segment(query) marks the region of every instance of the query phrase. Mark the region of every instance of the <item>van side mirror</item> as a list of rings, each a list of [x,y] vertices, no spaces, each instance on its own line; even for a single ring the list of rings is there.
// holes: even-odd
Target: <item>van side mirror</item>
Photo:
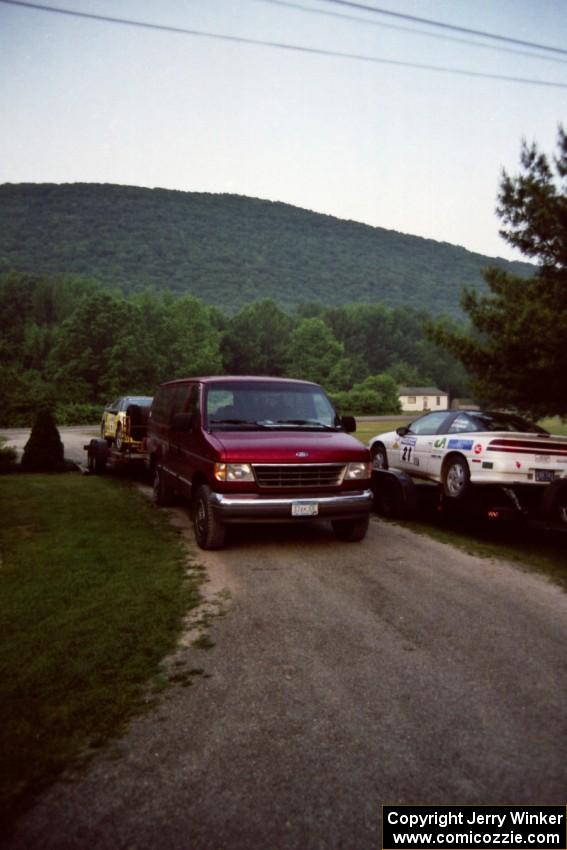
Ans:
[[[173,415],[170,426],[171,431],[186,432],[193,430],[195,424],[196,418],[195,414],[180,413]]]
[[[351,416],[341,416],[341,426],[345,432],[350,433],[354,433],[357,427],[355,417]]]

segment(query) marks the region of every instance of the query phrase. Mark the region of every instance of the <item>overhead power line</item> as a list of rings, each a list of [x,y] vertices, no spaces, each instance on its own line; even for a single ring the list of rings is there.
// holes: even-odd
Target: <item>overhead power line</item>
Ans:
[[[501,44],[486,44],[470,38],[464,38],[450,35],[446,33],[431,32],[408,26],[397,25],[346,13],[308,6],[291,0],[258,0],[273,5],[297,10],[303,12],[337,18],[344,20],[353,21],[368,26],[379,27],[428,38],[469,45],[481,49],[508,53],[563,64],[567,63],[567,57],[544,55],[540,53],[535,53],[531,50],[521,50],[517,48],[506,47]]]
[[[387,16],[410,21],[447,30],[455,31],[510,43],[525,47],[529,47],[557,53],[567,55],[567,50],[553,46],[521,40],[516,38],[460,26],[384,9],[367,5],[350,0],[326,0],[326,2]]]
[[[325,49],[210,32],[97,14],[62,8],[21,0],[0,0],[0,2],[20,8],[30,9],[101,22],[135,27],[189,36],[225,41],[225,42],[259,46],[314,55],[354,60],[378,64],[477,78],[481,78],[530,85],[567,89],[567,83],[510,76],[449,67],[410,62]]]

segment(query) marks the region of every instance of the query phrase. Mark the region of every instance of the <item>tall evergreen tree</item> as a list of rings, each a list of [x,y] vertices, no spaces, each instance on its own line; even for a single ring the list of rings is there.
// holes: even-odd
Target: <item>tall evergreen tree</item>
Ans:
[[[504,171],[501,180],[497,211],[504,224],[500,234],[510,243],[538,263],[534,277],[526,280],[492,267],[483,273],[490,291],[486,296],[466,290],[462,304],[472,322],[472,332],[468,336],[438,324],[432,330],[434,338],[455,353],[474,377],[474,393],[481,402],[497,406],[514,408],[537,417],[545,415],[567,415],[567,137],[563,129],[559,127],[557,155],[551,160],[534,145],[522,144],[520,174],[511,176]]]

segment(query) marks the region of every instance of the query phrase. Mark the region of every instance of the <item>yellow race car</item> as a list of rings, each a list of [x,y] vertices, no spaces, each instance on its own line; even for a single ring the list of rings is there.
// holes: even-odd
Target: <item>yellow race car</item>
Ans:
[[[124,396],[117,399],[105,407],[102,417],[101,426],[101,437],[111,444],[113,443],[118,451],[139,451],[142,446],[142,442],[146,435],[147,420],[153,397],[139,396]]]

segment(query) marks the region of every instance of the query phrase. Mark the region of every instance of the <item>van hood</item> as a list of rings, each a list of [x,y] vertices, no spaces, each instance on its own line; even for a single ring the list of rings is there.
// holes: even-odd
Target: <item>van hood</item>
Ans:
[[[368,449],[352,436],[343,432],[295,430],[279,430],[275,431],[214,431],[215,440],[222,446],[223,458],[224,462],[281,463],[325,463],[359,461],[367,461],[370,457]]]

